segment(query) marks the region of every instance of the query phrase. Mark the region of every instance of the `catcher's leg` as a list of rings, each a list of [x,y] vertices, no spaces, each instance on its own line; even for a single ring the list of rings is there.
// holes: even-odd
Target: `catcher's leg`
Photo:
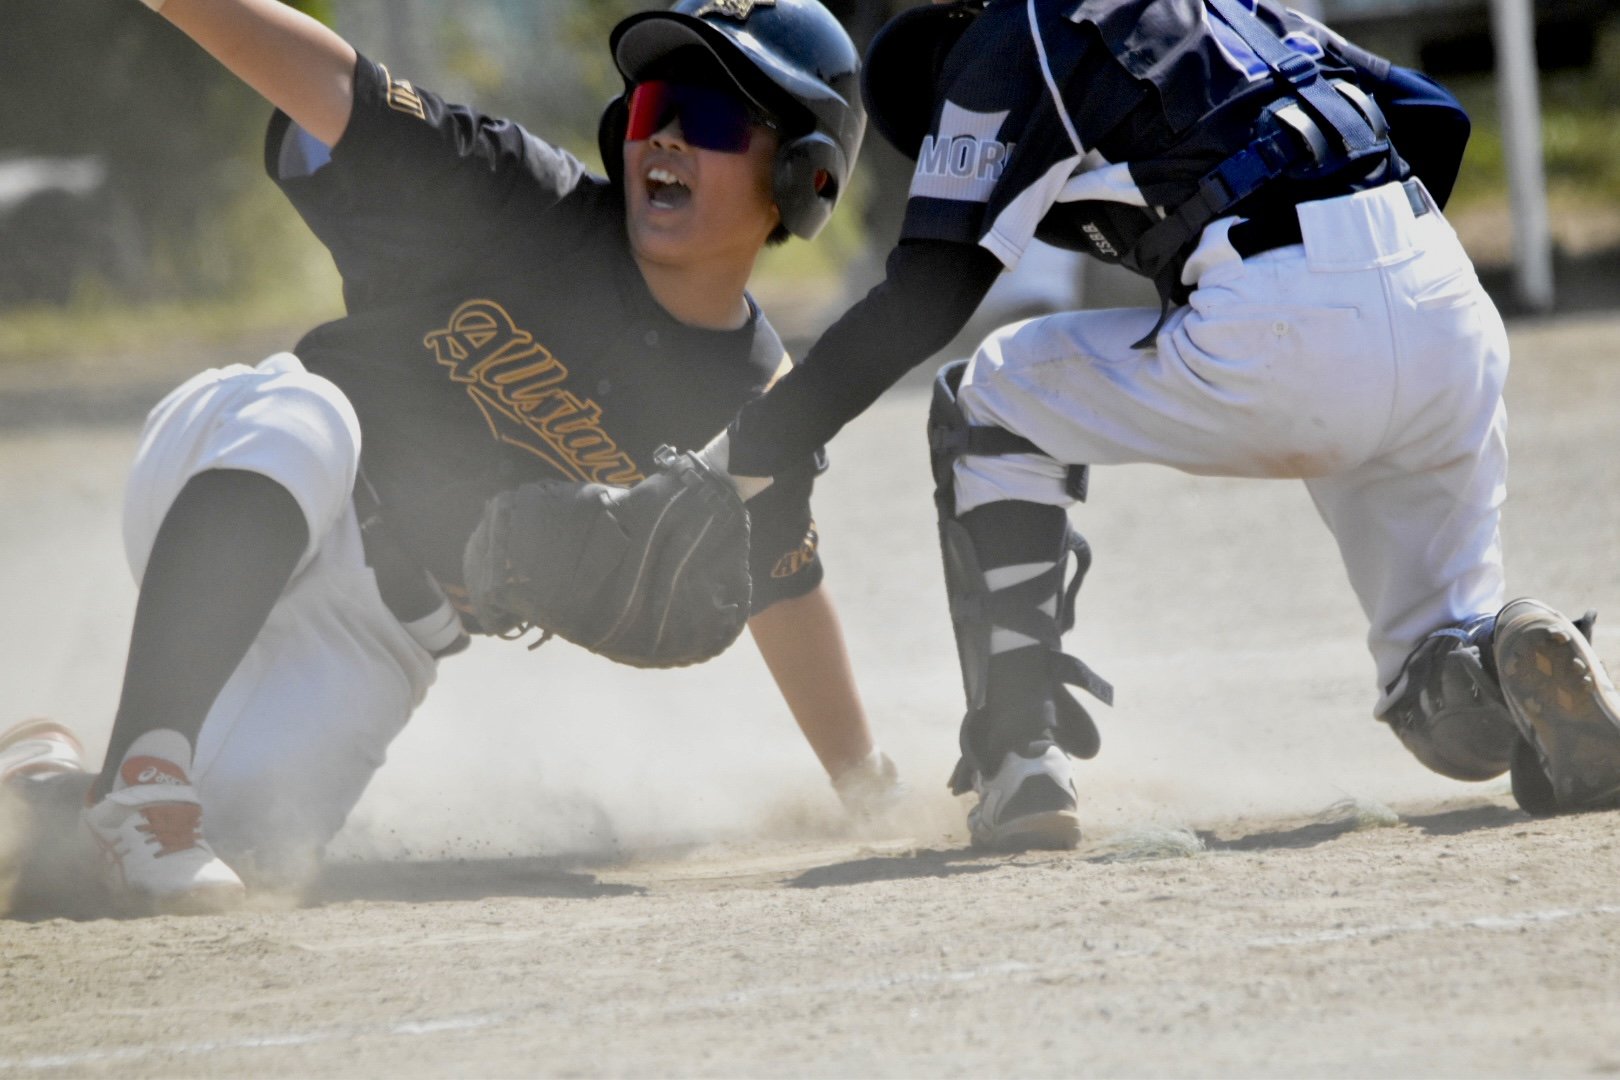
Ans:
[[[1394,701],[1380,716],[1420,761],[1440,774],[1466,781],[1487,780],[1511,769],[1513,792],[1522,809],[1537,815],[1620,806],[1620,694],[1589,643],[1595,613],[1574,622],[1538,600],[1522,599],[1510,603],[1496,616],[1483,615],[1432,633],[1413,651],[1391,691]]]
[[[1509,769],[1519,737],[1500,685],[1493,646],[1496,616],[1481,615],[1430,633],[1411,653],[1389,692],[1393,702],[1379,715],[1420,762],[1436,772],[1460,781],[1483,781],[1500,775]]]
[[[1059,638],[1072,622],[1072,601],[1090,561],[1089,547],[1069,526],[1064,507],[1019,500],[988,502],[958,517],[954,497],[955,460],[964,453],[1030,452],[1034,447],[1002,430],[969,426],[956,405],[955,392],[964,364],[948,365],[937,378],[929,428],[946,585],[968,706],[960,737],[962,759],[950,783],[954,792],[976,791],[981,799],[968,817],[974,845],[1003,849],[1076,847],[1080,837],[1076,795],[1067,755],[1093,757],[1099,744],[1096,729],[1084,708],[1063,688],[1065,683],[1079,684],[1107,702],[1112,690],[1080,662],[1059,652]],[[1068,590],[1064,588],[1064,570],[1071,553],[1078,564]],[[1083,472],[1075,472],[1070,489],[1083,494]]]

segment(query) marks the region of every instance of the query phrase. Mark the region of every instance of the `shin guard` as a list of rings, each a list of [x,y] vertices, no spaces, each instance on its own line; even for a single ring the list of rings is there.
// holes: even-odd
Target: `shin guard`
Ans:
[[[962,674],[967,708],[960,735],[963,755],[950,781],[953,792],[971,790],[973,772],[993,770],[1007,751],[1046,738],[1076,757],[1093,758],[1099,747],[1099,734],[1088,712],[1065,688],[1076,685],[1105,703],[1112,703],[1112,687],[1079,660],[1060,651],[1060,638],[1073,624],[1075,598],[1092,559],[1088,544],[1069,525],[1063,508],[1010,500],[975,508],[971,525],[955,513],[954,460],[964,454],[1040,453],[1032,443],[1003,429],[970,426],[960,411],[955,394],[965,361],[943,368],[936,382],[929,422],[929,436],[947,593]],[[1051,563],[1049,568],[1003,588],[991,588],[988,573],[1005,566],[1032,562]],[[991,645],[997,628],[1023,636],[1031,644],[996,654]],[[1071,469],[1070,494],[1082,498],[1084,469]],[[1076,566],[1065,584],[1068,560],[1072,555]]]

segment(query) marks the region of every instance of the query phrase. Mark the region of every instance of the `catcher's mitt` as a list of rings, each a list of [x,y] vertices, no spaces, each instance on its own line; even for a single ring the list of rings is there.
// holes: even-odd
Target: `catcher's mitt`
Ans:
[[[665,446],[654,456],[659,471],[629,489],[562,481],[533,482],[491,498],[464,552],[465,583],[481,625],[497,634],[531,626],[564,638],[615,661],[639,667],[676,667],[707,661],[725,650],[739,635],[750,613],[749,516],[731,483],[691,453],[679,454]]]

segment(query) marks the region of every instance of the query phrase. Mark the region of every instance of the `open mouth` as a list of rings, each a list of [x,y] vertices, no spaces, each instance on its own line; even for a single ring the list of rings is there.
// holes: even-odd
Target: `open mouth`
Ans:
[[[671,172],[662,168],[654,167],[646,173],[646,185],[649,203],[655,208],[669,210],[678,209],[686,205],[691,200],[691,189]]]

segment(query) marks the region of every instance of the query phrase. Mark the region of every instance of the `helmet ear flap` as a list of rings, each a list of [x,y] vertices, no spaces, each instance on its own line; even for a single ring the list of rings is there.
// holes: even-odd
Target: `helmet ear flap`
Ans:
[[[774,198],[782,216],[782,223],[790,233],[804,239],[811,239],[824,227],[841,195],[849,170],[847,158],[838,144],[826,134],[815,132],[787,142],[779,149],[774,163],[773,186]]]
[[[629,111],[626,96],[622,94],[610,102],[603,111],[598,127],[598,147],[606,174],[614,185],[621,185],[623,178],[623,146],[628,128]]]

